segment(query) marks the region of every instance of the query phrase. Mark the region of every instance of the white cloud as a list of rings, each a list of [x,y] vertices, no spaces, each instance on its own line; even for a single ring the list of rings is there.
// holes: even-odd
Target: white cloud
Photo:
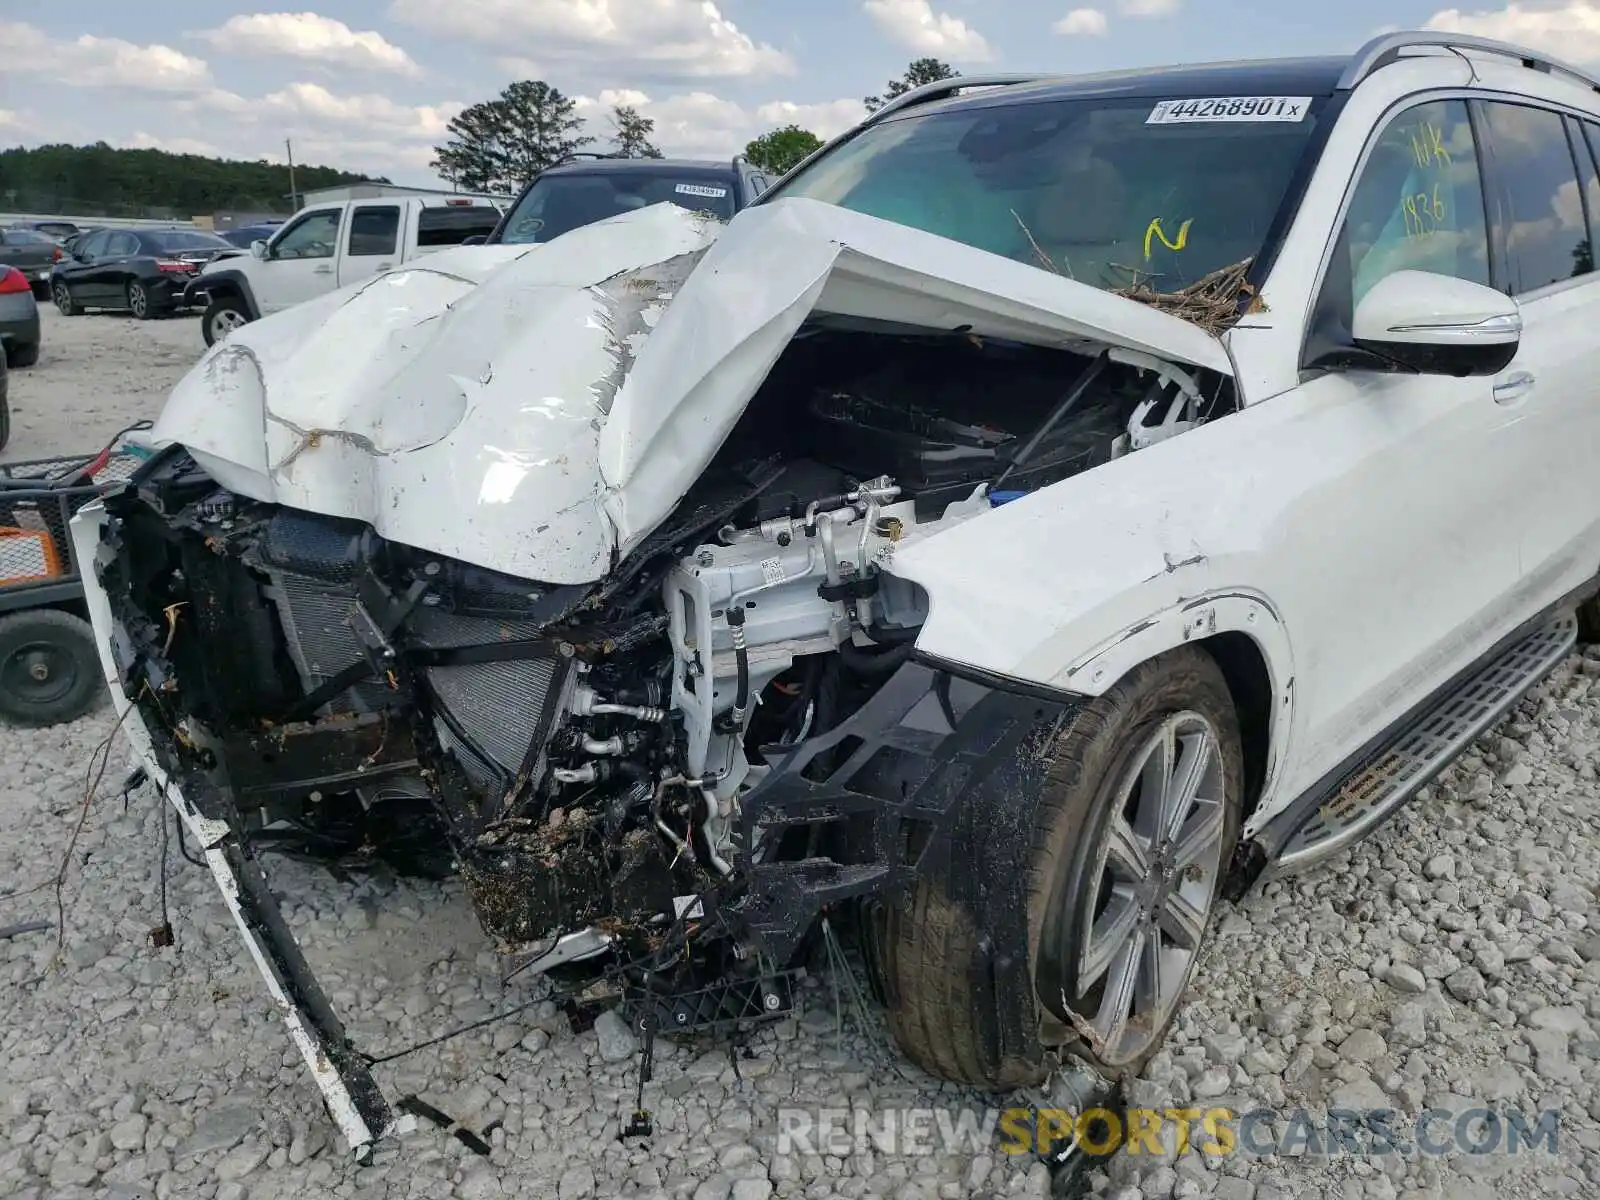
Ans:
[[[507,53],[534,52],[545,62],[590,64],[647,78],[713,78],[795,73],[795,65],[788,55],[770,45],[756,42],[723,16],[713,0],[445,0],[390,0],[391,17],[434,33],[488,44]]]
[[[1569,0],[1560,4],[1511,4],[1499,10],[1468,12],[1452,8],[1437,12],[1424,24],[1427,28],[1493,38],[1557,54],[1583,63],[1600,61],[1600,4],[1590,0]]]
[[[86,34],[74,40],[54,39],[28,23],[0,21],[0,47],[4,47],[4,71],[13,74],[32,74],[46,77],[52,82],[82,87],[111,87],[155,91],[195,91],[207,85],[210,75],[206,62],[162,44],[139,45],[115,38],[102,38]]]
[[[865,0],[863,8],[884,33],[902,45],[920,54],[971,62],[987,62],[995,56],[983,36],[963,21],[946,13],[936,13],[928,0]]]
[[[1181,0],[1120,0],[1118,7],[1119,12],[1129,17],[1142,18],[1166,16],[1176,13],[1181,6]]]
[[[587,120],[586,134],[596,137],[601,146],[608,142],[612,131],[607,118],[614,105],[629,105],[656,123],[651,141],[669,157],[728,159],[741,152],[750,140],[776,127],[796,123],[826,140],[852,126],[865,114],[860,99],[843,99],[806,105],[782,100],[762,104],[753,110],[705,91],[682,93],[657,100],[635,89],[606,89],[593,96],[575,96],[577,112]]]
[[[1053,26],[1054,32],[1066,36],[1102,36],[1107,32],[1108,22],[1105,14],[1101,10],[1093,8],[1078,8],[1070,11]]]
[[[765,132],[766,127],[781,127],[793,124],[814,133],[826,141],[844,132],[859,123],[866,114],[864,104],[858,99],[840,99],[816,104],[799,104],[787,101],[776,101],[760,105],[755,112],[764,127],[760,132]]]
[[[406,51],[396,46],[374,31],[354,31],[343,22],[311,12],[238,14],[220,26],[194,34],[220,52],[247,56],[282,57],[334,66],[390,72],[416,78],[422,70]]]

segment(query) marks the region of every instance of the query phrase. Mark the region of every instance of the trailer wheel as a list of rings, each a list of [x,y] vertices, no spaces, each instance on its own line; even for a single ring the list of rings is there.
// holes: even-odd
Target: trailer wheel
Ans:
[[[64,723],[85,715],[104,699],[105,691],[93,631],[89,623],[72,614],[52,609],[36,609],[0,617],[0,717],[21,725],[42,727]]]

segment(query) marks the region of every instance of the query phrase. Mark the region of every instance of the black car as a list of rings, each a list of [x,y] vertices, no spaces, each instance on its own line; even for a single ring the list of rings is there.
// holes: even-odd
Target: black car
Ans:
[[[141,320],[181,307],[185,285],[213,258],[237,249],[220,237],[200,230],[105,228],[73,242],[69,255],[56,264],[51,274],[51,293],[58,309],[66,316],[76,315],[86,308],[125,309]]]
[[[770,184],[770,178],[742,158],[720,161],[620,158],[601,155],[576,155],[542,170],[523,190],[486,241],[490,244],[522,244],[547,242],[575,228],[664,201],[695,211],[707,211],[725,221],[750,203]]]
[[[30,229],[60,241],[82,232],[81,227],[70,221],[55,219],[45,219],[43,220],[28,220],[12,222],[9,228]]]

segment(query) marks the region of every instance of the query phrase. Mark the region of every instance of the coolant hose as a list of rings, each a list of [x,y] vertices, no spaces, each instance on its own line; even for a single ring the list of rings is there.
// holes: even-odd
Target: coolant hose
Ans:
[[[728,609],[727,618],[735,655],[737,675],[737,687],[732,717],[735,728],[742,728],[745,715],[749,708],[750,694],[750,678],[748,652],[745,637],[745,611],[741,606]]]

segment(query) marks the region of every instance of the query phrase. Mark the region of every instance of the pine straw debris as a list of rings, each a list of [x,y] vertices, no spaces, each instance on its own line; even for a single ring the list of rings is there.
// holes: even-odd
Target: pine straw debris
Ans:
[[[1170,292],[1158,290],[1133,271],[1133,283],[1115,290],[1114,294],[1140,302],[1194,324],[1217,337],[1234,325],[1243,312],[1258,310],[1257,289],[1246,279],[1254,258],[1247,259],[1212,272],[1186,287]]]

